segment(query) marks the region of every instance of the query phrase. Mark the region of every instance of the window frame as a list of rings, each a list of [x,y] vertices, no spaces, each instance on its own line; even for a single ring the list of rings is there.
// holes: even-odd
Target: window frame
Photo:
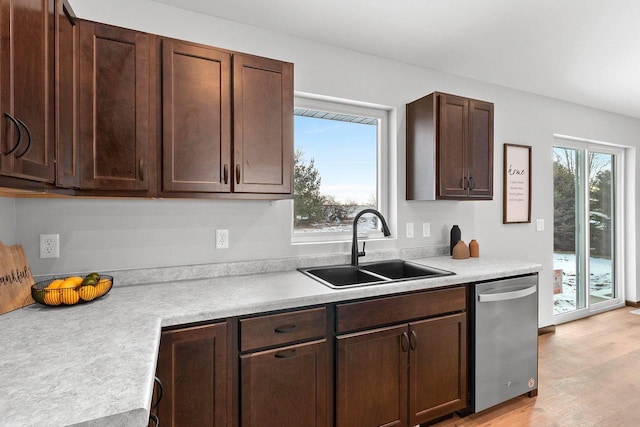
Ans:
[[[294,108],[300,108],[347,115],[373,118],[378,120],[377,133],[378,140],[376,157],[377,163],[377,175],[376,179],[378,208],[389,224],[390,191],[389,162],[389,127],[391,108],[379,105],[332,97],[296,92],[294,96]],[[346,232],[334,232],[300,233],[295,231],[294,224],[294,200],[291,204],[291,244],[328,243],[351,241],[352,237],[352,231]],[[384,238],[383,233],[379,231],[375,232],[359,230],[358,239],[375,240]],[[296,147],[294,138],[294,151]]]

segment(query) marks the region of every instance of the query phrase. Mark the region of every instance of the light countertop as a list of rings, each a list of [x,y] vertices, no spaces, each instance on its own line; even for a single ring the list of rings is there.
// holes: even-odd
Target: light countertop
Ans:
[[[331,289],[295,270],[245,275],[118,286],[118,278],[109,294],[90,303],[68,307],[46,307],[36,304],[0,316],[0,426],[63,426],[70,425],[93,426],[147,426],[161,327],[362,298],[488,280],[540,271],[542,266],[536,263],[499,259],[482,258],[454,260],[449,257],[434,257],[412,260],[418,263],[455,272],[457,275],[337,290]]]

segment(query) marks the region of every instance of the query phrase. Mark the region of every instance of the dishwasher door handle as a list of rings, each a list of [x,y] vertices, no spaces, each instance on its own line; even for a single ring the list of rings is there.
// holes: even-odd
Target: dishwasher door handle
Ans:
[[[522,298],[533,294],[538,290],[536,285],[513,291],[497,293],[478,294],[478,302],[493,302],[510,300]]]

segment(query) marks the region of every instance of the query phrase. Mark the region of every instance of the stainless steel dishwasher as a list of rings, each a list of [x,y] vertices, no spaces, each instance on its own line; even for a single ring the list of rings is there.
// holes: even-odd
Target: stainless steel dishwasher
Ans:
[[[472,392],[473,411],[478,412],[522,394],[529,393],[530,397],[537,395],[538,325],[538,275],[534,274],[501,280],[476,283],[473,296],[474,322],[474,334],[472,334],[472,347],[475,353],[472,366]]]

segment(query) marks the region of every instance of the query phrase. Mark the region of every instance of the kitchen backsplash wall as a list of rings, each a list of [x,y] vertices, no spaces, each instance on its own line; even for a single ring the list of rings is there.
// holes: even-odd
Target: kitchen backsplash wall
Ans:
[[[463,240],[478,239],[481,256],[500,256],[542,263],[545,270],[540,274],[540,325],[552,325],[553,205],[552,151],[554,132],[627,146],[639,145],[640,138],[640,120],[613,114],[577,105],[343,49],[189,12],[146,0],[71,0],[78,17],[293,62],[296,91],[361,101],[388,107],[391,112],[389,152],[392,200],[389,218],[395,239],[367,244],[367,250],[443,245],[448,243],[449,229],[454,223],[461,226]],[[0,200],[1,233],[23,245],[36,274],[76,271],[136,268],[284,257],[349,251],[349,243],[313,245],[292,245],[290,241],[291,201],[264,201],[37,199]],[[405,104],[436,90],[495,103],[494,144],[494,200],[475,202],[405,202]],[[502,151],[504,142],[533,146],[532,224],[502,225]],[[61,258],[53,260],[37,259],[39,233],[60,233]],[[230,230],[230,249],[215,250],[215,231],[218,227]],[[628,274],[627,299],[638,300],[634,269]],[[405,222],[414,222],[417,237],[409,239],[404,236]],[[421,237],[422,221],[431,223],[431,237]],[[535,232],[535,221],[538,217],[545,220],[545,232]],[[627,256],[635,256],[636,244],[634,234]],[[7,226],[4,211],[9,211]],[[15,219],[15,232],[10,230]]]
[[[7,245],[11,245],[15,244],[16,226],[16,216],[15,212],[16,206],[16,201],[14,198],[0,197],[0,241]]]

